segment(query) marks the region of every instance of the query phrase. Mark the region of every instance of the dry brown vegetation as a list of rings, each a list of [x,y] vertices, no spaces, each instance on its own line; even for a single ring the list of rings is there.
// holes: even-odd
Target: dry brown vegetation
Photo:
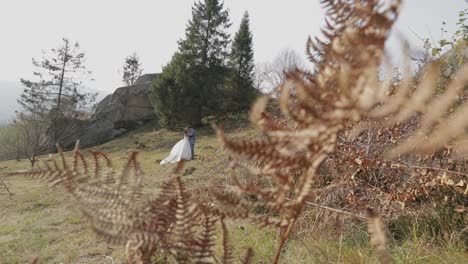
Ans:
[[[347,1],[343,0],[322,0],[327,12],[326,26],[323,30],[324,39],[307,42],[309,57],[316,64],[313,73],[297,69],[288,73],[285,83],[278,88],[280,115],[272,115],[265,110],[270,98],[262,97],[253,105],[250,117],[252,123],[260,132],[261,136],[253,140],[231,140],[223,132],[222,127],[215,127],[218,138],[230,153],[233,185],[203,187],[204,197],[190,194],[179,176],[183,164],[179,165],[164,184],[162,192],[156,197],[147,197],[140,192],[141,173],[135,153],[131,154],[121,173],[114,173],[111,161],[102,152],[93,152],[89,161],[76,148],[71,165],[62,155],[60,162],[52,159],[42,167],[20,174],[62,185],[75,199],[79,208],[89,220],[96,234],[111,243],[125,246],[128,263],[150,263],[152,257],[157,256],[166,261],[174,260],[180,263],[234,263],[234,258],[225,220],[248,220],[265,227],[279,228],[279,236],[276,254],[272,262],[278,263],[288,238],[296,232],[297,225],[304,225],[303,213],[306,206],[320,204],[322,209],[367,220],[371,244],[382,263],[393,262],[387,248],[386,228],[381,218],[372,208],[376,208],[388,219],[395,219],[404,214],[416,213],[426,205],[440,207],[449,204],[458,215],[461,230],[465,227],[468,189],[463,158],[468,150],[466,127],[468,106],[458,99],[468,81],[468,67],[462,67],[440,91],[438,80],[439,66],[435,63],[428,64],[420,78],[415,80],[408,75],[399,83],[379,80],[378,69],[385,62],[384,45],[402,3],[396,0],[384,5],[378,0]],[[216,255],[214,234],[219,223],[223,235],[221,256]],[[252,260],[252,250],[248,250],[241,262],[248,263]],[[367,207],[367,215],[360,214]],[[241,172],[249,176],[238,177]]]

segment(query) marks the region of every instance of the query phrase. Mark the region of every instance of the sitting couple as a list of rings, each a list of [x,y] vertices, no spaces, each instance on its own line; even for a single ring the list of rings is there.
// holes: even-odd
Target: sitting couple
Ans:
[[[184,129],[184,138],[176,143],[172,149],[168,157],[162,160],[159,164],[176,163],[182,160],[194,160],[195,132],[194,128],[188,127]]]

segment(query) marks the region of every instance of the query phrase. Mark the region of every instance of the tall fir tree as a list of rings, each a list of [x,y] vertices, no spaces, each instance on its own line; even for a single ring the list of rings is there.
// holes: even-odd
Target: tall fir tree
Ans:
[[[224,67],[228,56],[228,47],[230,35],[227,31],[231,25],[229,18],[229,11],[224,9],[223,3],[217,0],[203,0],[205,1],[196,2],[192,8],[192,17],[189,21],[186,31],[185,39],[179,42],[179,52],[184,55],[186,60],[193,66],[200,66],[208,68]]]
[[[254,78],[254,63],[253,40],[252,34],[250,30],[249,17],[247,10],[243,16],[239,29],[235,34],[232,46],[229,63],[231,74],[228,85],[229,90],[228,91],[230,106],[228,106],[228,110],[235,111],[243,111],[248,110],[257,93],[253,86]]]
[[[62,44],[57,48],[52,49],[48,52],[43,51],[43,56],[41,60],[32,59],[35,69],[34,74],[36,80],[27,80],[22,78],[21,81],[25,88],[18,101],[23,108],[24,114],[33,114],[43,116],[44,121],[50,122],[49,131],[52,143],[58,143],[61,137],[64,133],[71,119],[74,119],[77,114],[79,109],[87,105],[94,100],[95,94],[83,91],[82,86],[83,81],[91,72],[87,71],[85,67],[85,54],[80,51],[80,47],[78,42],[74,43],[66,38],[62,38]]]
[[[228,47],[231,38],[227,31],[231,24],[229,20],[229,11],[223,8],[223,3],[217,0],[206,0],[195,3],[192,9],[192,17],[188,22],[185,38],[179,42],[179,49],[178,53],[164,70],[161,76],[164,80],[156,80],[152,88],[152,96],[156,111],[162,121],[162,125],[168,125],[164,120],[171,120],[170,123],[197,125],[201,124],[202,117],[219,113],[225,93],[225,82],[228,71],[227,63],[229,54]],[[164,90],[165,95],[170,98],[178,98],[178,112],[182,111],[187,114],[181,115],[162,110],[169,102],[163,98],[157,98],[163,94],[159,90]],[[176,85],[177,89],[167,89],[161,85],[169,80]],[[181,69],[185,71],[181,74],[177,74]],[[163,105],[156,105],[157,101]]]
[[[188,70],[188,66],[182,59],[182,55],[179,53],[175,53],[172,58],[170,63],[164,67],[161,74],[159,74],[152,84],[150,95],[150,99],[158,116],[161,126],[171,128],[176,128],[182,126],[188,125],[192,118],[193,113],[190,108],[191,98],[186,96],[187,87],[190,86],[189,79],[186,73]]]

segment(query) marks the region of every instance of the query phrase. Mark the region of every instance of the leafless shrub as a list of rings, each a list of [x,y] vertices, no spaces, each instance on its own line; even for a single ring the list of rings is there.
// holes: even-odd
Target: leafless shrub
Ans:
[[[286,80],[286,73],[294,70],[299,69],[304,67],[304,63],[301,57],[295,50],[289,49],[284,49],[272,60],[274,61],[257,64],[254,69],[255,75],[254,84],[256,89],[261,91],[268,92],[276,93],[275,88],[283,84]]]
[[[25,113],[19,113],[17,119],[14,124],[17,130],[15,145],[17,152],[18,158],[23,157],[27,158],[30,162],[32,167],[34,167],[38,156],[46,151],[48,147],[47,137],[46,139],[47,124],[42,115],[37,113],[23,114]]]

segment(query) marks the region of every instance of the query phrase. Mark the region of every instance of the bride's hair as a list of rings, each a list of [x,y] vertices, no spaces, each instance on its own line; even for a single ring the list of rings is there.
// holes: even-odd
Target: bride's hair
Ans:
[[[189,130],[189,127],[185,127],[187,128],[184,128],[183,132],[185,133],[183,134],[187,134]]]

